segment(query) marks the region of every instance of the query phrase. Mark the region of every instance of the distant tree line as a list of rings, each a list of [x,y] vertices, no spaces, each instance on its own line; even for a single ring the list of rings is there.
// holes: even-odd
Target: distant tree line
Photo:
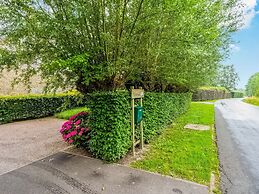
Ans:
[[[230,91],[236,90],[237,89],[237,85],[240,79],[239,76],[234,67],[234,65],[220,65],[217,70],[214,78],[211,85],[216,86],[224,87],[225,88]]]
[[[74,87],[83,93],[104,90],[115,90],[130,85],[139,85],[150,91],[187,91],[209,83],[211,79],[217,72],[220,63],[228,54],[231,37],[231,33],[237,30],[240,25],[241,15],[239,11],[240,0],[109,0],[6,0],[0,2],[0,38],[1,42],[0,53],[0,69],[21,69],[22,73],[18,76],[18,80],[29,84],[31,75],[39,73],[47,84],[47,91]]]
[[[249,96],[255,96],[259,97],[259,72],[256,73],[250,77],[250,78],[247,85],[246,86],[246,94]]]

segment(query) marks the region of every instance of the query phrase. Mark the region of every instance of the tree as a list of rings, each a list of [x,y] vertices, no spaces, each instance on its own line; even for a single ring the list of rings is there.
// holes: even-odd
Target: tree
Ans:
[[[239,12],[232,12],[239,4],[239,0],[230,0],[226,1],[218,0],[213,1],[208,0],[108,0],[6,0],[0,2],[0,12],[1,22],[0,37],[5,46],[0,48],[0,69],[5,68],[23,69],[21,81],[27,82],[32,75],[39,71],[46,82],[48,90],[55,90],[59,88],[75,87],[80,91],[84,93],[100,90],[114,90],[120,88],[130,80],[139,81],[146,90],[156,90],[157,87],[163,90],[170,88],[182,88],[187,90],[204,84],[216,71],[218,64],[228,54],[228,46],[231,41],[230,34],[236,30],[239,24]]]
[[[259,97],[259,72],[256,73],[250,77],[248,82],[246,86],[246,94],[249,96],[255,96]]]
[[[214,85],[222,87],[224,87],[229,90],[236,90],[236,85],[237,87],[238,82],[240,79],[237,72],[235,70],[234,65],[221,65],[217,71],[216,77],[214,81]]]

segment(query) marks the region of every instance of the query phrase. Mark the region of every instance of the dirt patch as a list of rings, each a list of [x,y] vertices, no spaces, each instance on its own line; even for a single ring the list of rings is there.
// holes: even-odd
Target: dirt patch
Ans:
[[[135,156],[132,155],[132,151],[129,151],[127,155],[118,161],[117,163],[122,165],[129,166],[130,164],[131,163],[135,161],[140,160],[144,157],[145,153],[149,150],[150,146],[151,145],[146,144],[143,149],[137,148],[135,150]]]

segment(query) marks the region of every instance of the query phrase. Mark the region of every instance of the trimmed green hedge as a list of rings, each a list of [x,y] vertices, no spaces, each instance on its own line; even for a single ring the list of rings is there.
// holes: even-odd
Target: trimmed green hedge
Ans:
[[[231,98],[232,96],[231,94],[226,88],[222,87],[201,87],[193,93],[193,101],[202,101],[213,100],[222,99]]]
[[[128,92],[102,92],[100,93],[90,94],[88,100],[88,106],[91,110],[89,125],[92,131],[91,139],[89,147],[91,152],[98,158],[108,161],[116,161],[125,155],[131,147],[131,138],[130,115],[131,111],[130,104],[130,97]],[[186,111],[190,104],[191,100],[191,94],[189,93],[182,94],[166,93],[146,93],[143,101],[144,109],[144,138],[146,142],[148,142],[178,115]]]
[[[240,91],[233,91],[231,92],[232,98],[243,98],[244,96],[244,92]]]
[[[72,108],[83,105],[82,96],[75,94],[58,94],[56,95],[30,95],[8,96],[4,96],[0,97],[0,124],[6,123],[19,120],[32,119],[44,117],[52,115],[55,113],[65,109]]]
[[[183,113],[187,110],[191,102],[191,94],[189,93],[147,93],[145,94],[144,103],[144,112],[145,110],[144,119],[144,139],[147,143],[149,141],[167,125],[171,122],[178,116]]]

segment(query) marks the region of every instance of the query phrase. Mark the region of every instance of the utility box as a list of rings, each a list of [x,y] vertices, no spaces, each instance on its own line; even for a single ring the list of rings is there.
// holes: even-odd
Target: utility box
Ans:
[[[135,123],[138,124],[142,121],[143,117],[144,109],[142,106],[136,106],[134,109],[134,111]]]

